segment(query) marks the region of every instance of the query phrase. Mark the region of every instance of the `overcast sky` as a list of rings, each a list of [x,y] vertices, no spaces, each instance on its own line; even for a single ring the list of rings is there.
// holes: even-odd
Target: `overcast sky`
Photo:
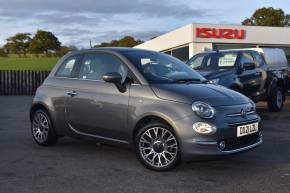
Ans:
[[[243,0],[239,1],[227,0],[80,0],[76,1],[70,0],[0,0],[0,45],[5,44],[5,39],[18,32],[26,32],[33,33],[38,29],[48,30],[56,34],[64,45],[75,45],[79,47],[89,47],[90,38],[94,44],[119,38],[125,35],[131,35],[139,39],[145,40],[190,23],[215,23],[238,24],[245,18],[250,16],[256,9],[265,6],[272,6],[276,8],[282,8],[285,12],[290,13],[290,0]]]

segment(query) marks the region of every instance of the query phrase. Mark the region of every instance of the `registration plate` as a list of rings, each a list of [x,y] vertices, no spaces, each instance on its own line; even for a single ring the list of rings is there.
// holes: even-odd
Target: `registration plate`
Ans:
[[[258,132],[258,123],[251,123],[253,124],[249,124],[240,126],[237,127],[237,137],[239,137],[247,135]]]

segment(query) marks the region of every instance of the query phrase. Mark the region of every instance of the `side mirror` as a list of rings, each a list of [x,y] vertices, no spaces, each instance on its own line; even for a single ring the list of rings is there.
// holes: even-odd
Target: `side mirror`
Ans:
[[[109,72],[111,73],[107,73],[103,75],[103,79],[105,82],[117,84],[121,84],[122,78],[122,77],[119,73],[115,72]]]
[[[134,83],[134,79],[128,76],[126,77],[124,82],[128,84],[133,84]]]
[[[124,83],[122,83],[122,77],[119,73],[115,72],[110,72],[112,73],[107,73],[103,75],[103,80],[106,82],[110,83],[114,83],[120,92],[122,93],[126,92],[126,84]]]
[[[240,74],[245,70],[242,64],[239,64],[236,71],[236,74]]]
[[[237,68],[237,74],[241,74],[243,71],[247,70],[251,70],[255,69],[255,63],[241,63]]]
[[[251,70],[255,69],[255,63],[248,62],[250,63],[245,63],[243,64],[243,68],[246,70]]]

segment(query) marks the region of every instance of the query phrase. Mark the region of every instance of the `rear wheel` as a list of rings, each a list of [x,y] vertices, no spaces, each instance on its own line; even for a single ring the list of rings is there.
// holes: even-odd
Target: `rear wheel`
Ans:
[[[36,111],[33,114],[31,122],[31,130],[33,138],[37,144],[45,146],[51,145],[55,144],[57,140],[57,136],[53,127],[52,122],[48,114],[45,110],[40,109]]]
[[[137,156],[143,165],[148,168],[153,170],[160,171],[165,171],[171,169],[179,163],[180,157],[179,146],[178,141],[171,127],[166,124],[158,122],[153,122],[155,123],[150,123],[146,125],[140,130],[135,139],[135,144],[136,152]]]
[[[268,101],[268,108],[270,112],[280,112],[282,110],[284,101],[283,96],[283,92],[282,88],[278,87],[275,87],[270,93],[270,95]]]

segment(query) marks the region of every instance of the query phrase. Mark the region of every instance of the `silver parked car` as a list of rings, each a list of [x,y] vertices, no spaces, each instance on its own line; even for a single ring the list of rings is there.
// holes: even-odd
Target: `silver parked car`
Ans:
[[[248,98],[239,93],[217,85],[212,84],[181,61],[165,54],[144,50],[124,48],[103,48],[78,51],[69,53],[60,60],[43,84],[38,88],[30,111],[31,129],[34,140],[40,145],[53,145],[60,136],[68,136],[103,142],[110,142],[127,145],[134,147],[138,158],[148,168],[160,171],[171,169],[181,160],[187,161],[205,156],[223,156],[247,150],[257,146],[262,143],[262,136],[258,125],[260,118],[256,113],[254,103]]]

